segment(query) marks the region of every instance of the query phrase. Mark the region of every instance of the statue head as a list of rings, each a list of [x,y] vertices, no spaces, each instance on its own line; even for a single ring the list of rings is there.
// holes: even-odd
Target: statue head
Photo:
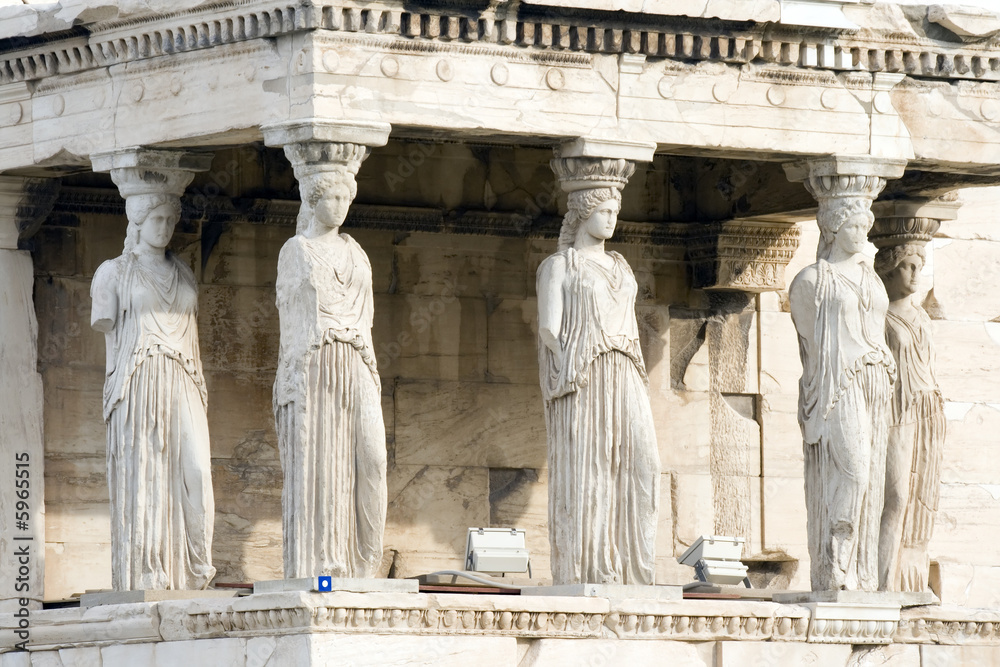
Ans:
[[[568,198],[568,210],[563,220],[557,247],[559,251],[573,247],[581,228],[592,235],[605,240],[613,234],[621,201],[620,191],[613,187],[601,187],[584,189],[570,192]]]
[[[156,193],[154,194],[140,194],[129,196],[126,200],[126,210],[128,225],[124,249],[126,253],[134,253],[141,238],[149,246],[165,249],[172,236],[175,225],[179,221],[182,209],[180,199],[177,195]]]
[[[346,219],[349,208],[357,193],[357,185],[353,175],[342,171],[326,171],[315,174],[301,182],[302,196],[302,206],[299,217],[297,233],[321,233],[329,229],[339,228]]]
[[[821,206],[816,218],[821,234],[817,254],[817,259],[829,259],[836,245],[849,254],[855,254],[861,251],[867,240],[867,233],[876,219],[870,209],[870,201],[863,198],[834,198],[825,206]]]
[[[905,243],[897,245],[887,246],[878,250],[874,262],[874,268],[882,280],[891,301],[896,301],[914,294],[919,286],[919,275],[926,261],[926,251],[922,243]]]

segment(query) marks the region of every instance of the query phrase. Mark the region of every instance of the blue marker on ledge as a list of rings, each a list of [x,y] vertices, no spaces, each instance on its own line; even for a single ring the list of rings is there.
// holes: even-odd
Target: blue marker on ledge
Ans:
[[[319,576],[317,590],[320,592],[328,592],[332,591],[332,576]]]

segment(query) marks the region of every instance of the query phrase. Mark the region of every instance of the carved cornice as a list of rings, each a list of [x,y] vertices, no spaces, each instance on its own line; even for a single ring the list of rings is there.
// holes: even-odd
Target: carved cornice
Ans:
[[[800,228],[794,224],[751,221],[729,221],[704,225],[693,232],[688,245],[688,256],[692,266],[693,286],[700,289],[733,290],[752,292],[777,291],[785,288],[785,269],[799,246]]]
[[[929,643],[951,645],[1000,645],[1000,611],[980,609],[947,609],[930,607],[919,609],[903,610],[893,638],[894,643],[923,644]]]
[[[573,54],[634,54],[681,61],[710,61],[741,65],[752,63],[797,67],[812,70],[902,73],[913,77],[983,81],[1000,81],[1000,49],[995,42],[950,45],[914,35],[865,31],[832,34],[827,30],[806,30],[767,24],[731,23],[639,14],[569,11],[559,14],[498,18],[492,8],[420,8],[387,2],[225,2],[187,11],[134,20],[89,24],[89,35],[75,35],[58,41],[32,40],[32,45],[0,55],[0,84],[31,80],[246,41],[317,29],[360,37],[389,36],[409,45],[438,43],[458,52],[472,44],[511,47],[537,53],[563,54],[572,61]]]
[[[901,617],[901,607],[897,604],[829,602],[809,602],[801,605],[809,610],[809,624],[806,641],[813,643],[852,644],[890,644]]]

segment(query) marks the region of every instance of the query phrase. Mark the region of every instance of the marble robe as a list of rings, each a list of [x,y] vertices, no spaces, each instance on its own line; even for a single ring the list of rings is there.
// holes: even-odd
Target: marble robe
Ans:
[[[371,578],[380,566],[387,504],[385,431],[381,409],[381,393],[372,342],[373,305],[371,264],[363,250],[350,236],[341,233],[342,245],[296,235],[283,246],[278,262],[277,297],[281,329],[280,356],[274,391],[274,409],[284,481],[282,492],[285,578],[326,576]]]
[[[889,302],[883,284],[868,263],[863,261],[860,285],[842,275],[836,267],[822,259],[797,275],[790,288],[792,318],[797,330],[802,367],[798,416],[803,435],[808,536],[812,590],[877,590],[879,525],[883,506],[889,403],[896,365],[885,343],[885,318]]]
[[[889,310],[886,325],[886,340],[897,362],[899,377],[894,390],[888,444],[885,506],[882,516],[880,547],[880,587],[885,590],[926,591],[930,565],[928,549],[940,496],[940,472],[946,427],[943,399],[937,387],[933,367],[934,360],[930,318],[922,308],[915,306],[914,318],[909,320]]]
[[[167,273],[159,273],[129,254],[104,262],[95,274],[91,292],[114,289],[117,299],[114,328],[106,334],[107,366],[103,405],[107,428],[112,554],[112,582],[115,590],[206,589],[216,573],[211,561],[214,515],[206,391],[199,351],[197,324],[197,289],[191,269],[170,254]]]

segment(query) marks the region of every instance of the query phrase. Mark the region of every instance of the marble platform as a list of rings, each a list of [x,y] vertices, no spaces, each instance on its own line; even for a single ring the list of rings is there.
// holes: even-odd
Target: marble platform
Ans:
[[[896,612],[895,618],[867,619],[858,605],[836,603],[784,604],[735,600],[611,600],[603,597],[434,594],[279,592],[224,599],[202,598],[37,611],[31,614],[29,652],[9,652],[17,619],[11,614],[0,614],[0,667],[99,665],[103,667],[219,667],[308,667],[342,665],[409,665],[508,667],[664,664],[705,667],[805,664],[844,667],[864,654],[892,666],[990,664],[1000,662],[1000,610],[977,610],[954,607],[917,607]]]

